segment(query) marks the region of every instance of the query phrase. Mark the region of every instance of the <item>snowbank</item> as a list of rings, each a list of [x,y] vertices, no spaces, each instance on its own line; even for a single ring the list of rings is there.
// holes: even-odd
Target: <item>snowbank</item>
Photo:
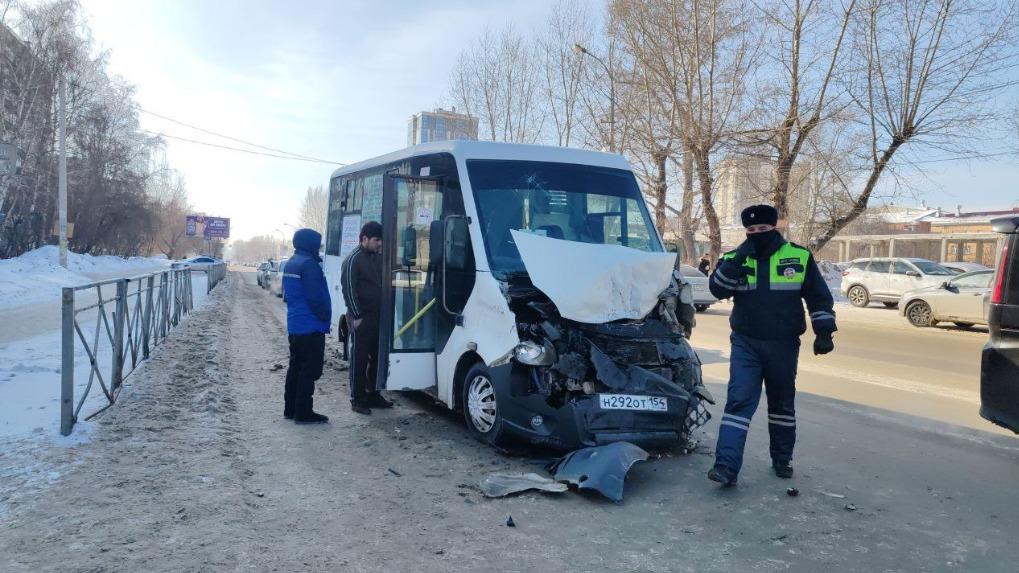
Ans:
[[[0,309],[42,302],[50,300],[59,301],[62,286],[73,286],[95,280],[155,271],[168,266],[169,262],[165,256],[124,258],[113,256],[94,256],[68,252],[68,269],[59,266],[59,249],[55,246],[45,246],[11,259],[0,260]]]

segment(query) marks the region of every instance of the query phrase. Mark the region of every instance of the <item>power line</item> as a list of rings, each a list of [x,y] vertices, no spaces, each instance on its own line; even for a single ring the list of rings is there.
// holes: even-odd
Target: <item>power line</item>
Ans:
[[[282,155],[245,149],[191,139],[159,132],[155,132],[148,130],[143,130],[143,132],[153,136],[162,137],[215,148],[261,156],[300,161],[329,164],[342,166],[347,164],[342,163],[312,158],[307,158],[290,155]]]
[[[303,160],[340,165],[347,165],[344,163],[326,160],[299,154],[254,143],[242,139],[216,132],[160,114],[144,109],[139,106],[139,110],[143,113],[204,133],[260,149],[278,154],[282,154]]]

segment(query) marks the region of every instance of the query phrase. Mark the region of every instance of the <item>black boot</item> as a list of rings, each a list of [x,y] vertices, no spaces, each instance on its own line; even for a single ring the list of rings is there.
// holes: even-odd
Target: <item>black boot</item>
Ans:
[[[351,401],[351,410],[354,412],[365,415],[371,415],[371,409],[364,403],[355,401]]]
[[[370,395],[367,400],[367,405],[374,408],[385,409],[394,407],[394,402],[387,400],[381,393],[377,392]]]
[[[715,466],[708,472],[708,478],[712,481],[720,483],[723,488],[733,487],[733,486],[737,485],[737,476],[727,468],[722,466]]]
[[[773,469],[776,475],[781,478],[786,479],[792,478],[794,473],[789,461],[773,461]]]
[[[294,413],[293,415],[292,411],[285,410],[283,416],[285,419],[292,420],[294,417]]]
[[[312,411],[310,414],[303,416],[294,418],[295,424],[314,424],[327,423],[329,419],[327,416],[317,413]]]

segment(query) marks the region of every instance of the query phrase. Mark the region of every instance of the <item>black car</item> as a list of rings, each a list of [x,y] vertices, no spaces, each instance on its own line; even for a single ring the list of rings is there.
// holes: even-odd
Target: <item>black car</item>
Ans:
[[[981,416],[994,423],[1019,433],[1019,234],[1019,217],[1006,217],[993,220],[992,224],[994,231],[1005,234],[1005,241],[992,287],[988,316],[990,339],[983,349],[981,364]]]

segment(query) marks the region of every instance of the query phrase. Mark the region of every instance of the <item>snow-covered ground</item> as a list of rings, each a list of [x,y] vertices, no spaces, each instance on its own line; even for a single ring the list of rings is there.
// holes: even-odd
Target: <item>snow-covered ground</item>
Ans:
[[[135,276],[165,269],[169,266],[165,257],[142,258],[96,257],[69,252],[67,269],[59,267],[57,247],[47,246],[13,259],[0,260],[0,450],[17,442],[43,440],[67,441],[59,436],[61,361],[60,300],[62,287],[79,285],[97,280]],[[75,366],[75,401],[83,394],[89,380],[90,360],[76,337]],[[101,331],[96,359],[109,385],[111,349],[105,333]],[[91,345],[94,339],[98,317],[96,308],[77,315],[82,330]],[[207,278],[204,273],[194,273],[192,284],[194,305],[198,307],[206,301]],[[93,387],[81,412],[86,415],[106,403],[98,381],[93,381]],[[87,306],[96,300],[94,291],[78,291],[78,308]],[[81,423],[75,429],[76,441],[87,435],[88,423]]]
[[[59,249],[55,246],[45,246],[11,259],[0,260],[0,309],[53,301],[59,303],[62,287],[82,284],[101,279],[130,276],[158,270],[170,266],[165,256],[124,258],[113,256],[95,256],[68,252],[68,269],[59,266]]]

